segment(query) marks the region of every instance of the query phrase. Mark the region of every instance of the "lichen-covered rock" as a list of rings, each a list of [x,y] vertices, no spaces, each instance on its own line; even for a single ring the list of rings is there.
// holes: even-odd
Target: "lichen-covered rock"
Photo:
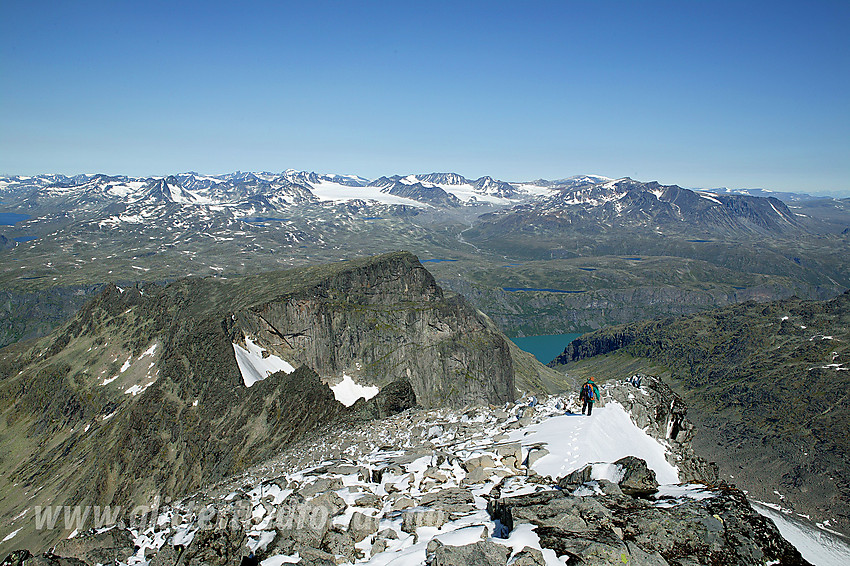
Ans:
[[[425,494],[420,499],[420,505],[427,507],[445,510],[453,516],[456,516],[468,513],[474,510],[474,496],[470,491],[462,488],[449,488]]]
[[[0,566],[21,566],[23,563],[25,561],[32,556],[29,550],[25,549],[21,549],[12,552],[7,555],[0,564]]]

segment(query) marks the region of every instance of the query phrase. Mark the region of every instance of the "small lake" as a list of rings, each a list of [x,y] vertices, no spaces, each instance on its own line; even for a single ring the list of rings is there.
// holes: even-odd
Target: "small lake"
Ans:
[[[26,214],[10,213],[0,212],[0,225],[12,226],[19,222],[29,219],[31,216]]]
[[[35,240],[38,238],[35,236],[29,236],[25,237],[16,237],[12,239],[15,240],[13,241],[21,243]]]
[[[512,341],[523,350],[532,354],[543,364],[547,364],[564,351],[567,345],[573,340],[582,335],[579,333],[569,333],[565,334],[543,335],[524,337],[511,338]]]
[[[568,290],[557,289],[549,288],[523,288],[507,287],[503,287],[504,291],[512,292],[525,291],[545,292],[556,293],[579,293],[582,291]]]

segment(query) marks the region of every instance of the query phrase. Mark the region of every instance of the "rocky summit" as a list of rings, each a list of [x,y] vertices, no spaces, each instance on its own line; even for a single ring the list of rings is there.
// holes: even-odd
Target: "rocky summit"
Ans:
[[[32,513],[35,505],[122,505],[189,493],[267,459],[319,427],[385,416],[412,407],[456,406],[508,402],[522,391],[563,388],[567,380],[517,349],[488,319],[459,296],[444,292],[413,255],[401,252],[346,262],[237,278],[188,278],[166,286],[150,285],[127,288],[110,285],[64,326],[36,342],[19,343],[0,351],[0,451],[0,499],[4,521]],[[59,533],[38,532],[30,525],[17,535],[37,550],[54,543]]]
[[[263,566],[347,564],[549,566],[568,564],[619,565],[805,565],[810,563],[782,537],[774,523],[754,511],[743,492],[716,480],[712,468],[693,456],[689,446],[694,430],[681,411],[669,411],[668,392],[650,383],[638,387],[622,382],[602,386],[602,404],[590,417],[580,416],[576,397],[524,398],[516,403],[460,409],[410,409],[382,419],[319,434],[234,477],[176,501],[153,501],[117,518],[113,524],[81,525],[79,532],[42,555],[21,549],[8,556],[3,566],[124,564],[237,566],[252,551]],[[647,432],[641,429],[617,399],[627,399],[634,413],[661,416]]]

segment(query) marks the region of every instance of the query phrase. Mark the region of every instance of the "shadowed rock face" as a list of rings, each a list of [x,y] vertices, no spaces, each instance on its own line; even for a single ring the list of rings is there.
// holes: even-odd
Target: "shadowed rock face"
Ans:
[[[110,285],[61,329],[34,343],[14,345],[0,351],[0,413],[6,433],[0,440],[2,450],[16,457],[0,461],[0,508],[13,515],[34,504],[146,504],[153,495],[174,496],[225,478],[276,453],[280,448],[322,426],[343,420],[382,417],[417,404],[425,406],[502,403],[515,397],[514,365],[509,342],[485,316],[456,295],[446,296],[413,254],[396,253],[366,259],[229,280],[187,278],[166,287],[153,286],[122,290]],[[232,347],[248,338],[299,369],[289,374],[278,372],[248,388],[244,384]],[[345,408],[326,385],[347,373],[358,382],[383,388],[377,397]],[[42,548],[41,535],[21,533],[18,538],[33,548]],[[23,491],[41,488],[35,501],[22,496]]]

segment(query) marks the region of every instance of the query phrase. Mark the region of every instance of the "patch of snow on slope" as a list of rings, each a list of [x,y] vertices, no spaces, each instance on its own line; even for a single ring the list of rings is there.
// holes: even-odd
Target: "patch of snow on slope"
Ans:
[[[698,195],[703,198],[711,201],[716,203],[717,204],[722,204],[722,202],[716,198],[712,194],[700,192],[697,192]]]
[[[678,470],[666,461],[664,446],[634,425],[625,409],[616,402],[610,401],[603,407],[595,408],[591,417],[573,414],[553,417],[523,431],[516,431],[510,434],[510,441],[520,441],[524,444],[545,443],[550,453],[536,462],[532,468],[540,474],[554,478],[564,476],[589,464],[603,462],[612,462],[629,455],[643,458],[655,473],[659,484],[679,484]]]
[[[772,520],[784,538],[794,545],[804,558],[816,566],[842,566],[850,564],[850,545],[836,535],[816,528],[783,513],[756,502],[751,502],[753,509],[762,515]]]
[[[414,206],[420,208],[424,208],[428,206],[423,203],[411,199],[381,192],[380,187],[354,187],[328,181],[323,181],[311,184],[311,191],[320,201],[346,202],[357,199],[370,201],[374,201],[385,204],[392,204]]]
[[[295,370],[294,366],[276,355],[263,356],[266,350],[246,337],[245,339],[247,350],[234,342],[233,346],[236,359],[245,387],[250,387],[255,383],[263,380],[273,373],[280,371],[290,373]]]
[[[368,400],[372,398],[380,392],[379,388],[374,386],[363,386],[356,383],[352,377],[344,374],[343,379],[340,383],[329,388],[332,390],[337,401],[348,407],[352,405],[361,398]]]

